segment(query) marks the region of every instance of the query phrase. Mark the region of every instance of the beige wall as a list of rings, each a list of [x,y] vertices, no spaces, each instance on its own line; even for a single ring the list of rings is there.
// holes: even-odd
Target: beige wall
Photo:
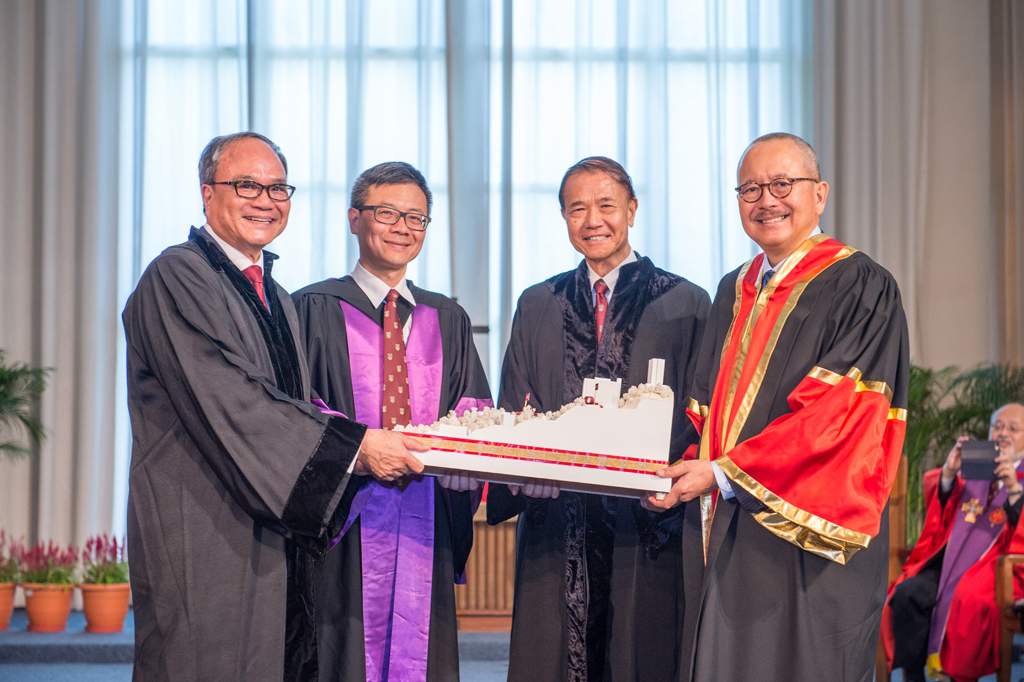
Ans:
[[[989,40],[989,3],[958,0],[931,0],[927,16],[926,145],[926,186],[923,217],[923,261],[919,276],[917,313],[920,333],[915,361],[929,367],[962,366],[998,360],[995,352],[993,253],[994,218],[991,203]]]
[[[868,254],[891,271],[900,285],[910,329],[911,360],[934,369],[954,364],[962,368],[998,360],[995,271],[990,72],[990,2],[966,0],[820,0],[815,3],[816,66],[815,143],[822,158],[822,172],[832,187],[822,229]]]

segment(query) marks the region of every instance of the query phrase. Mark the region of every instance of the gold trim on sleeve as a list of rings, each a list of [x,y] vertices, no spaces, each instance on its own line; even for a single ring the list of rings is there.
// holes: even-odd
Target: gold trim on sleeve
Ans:
[[[763,503],[770,510],[753,515],[767,530],[806,550],[842,564],[857,551],[868,546],[872,537],[835,524],[794,506],[777,496],[740,469],[726,456],[716,460],[721,469],[731,480]]]
[[[870,382],[858,382],[856,389],[857,392],[872,392],[881,393],[885,398],[887,402],[891,404],[893,395],[892,391],[885,382],[877,381],[872,381]]]
[[[906,422],[907,418],[907,410],[903,408],[891,408],[888,413],[888,420],[897,420]]]
[[[700,415],[702,419],[707,419],[709,412],[709,407],[701,404],[693,398],[690,398],[689,401],[688,409],[693,412]]]
[[[804,550],[842,565],[846,564],[850,559],[861,547],[842,541],[837,541],[821,536],[807,528],[790,521],[780,514],[769,511],[762,511],[753,515],[760,525],[777,536],[788,541]]]
[[[857,368],[853,366],[844,377],[849,378],[855,382],[855,392],[874,392],[882,394],[891,405],[893,393],[891,389],[885,382],[877,381],[861,382],[862,372]],[[838,385],[843,376],[816,365],[808,374],[808,377],[833,385]]]

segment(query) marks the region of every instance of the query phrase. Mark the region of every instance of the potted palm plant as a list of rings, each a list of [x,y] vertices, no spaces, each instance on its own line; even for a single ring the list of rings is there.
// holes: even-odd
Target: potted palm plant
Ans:
[[[20,544],[7,537],[4,531],[0,529],[0,632],[8,628],[13,609],[15,589],[19,579],[20,569],[19,565],[20,549]]]
[[[21,584],[26,598],[26,613],[29,621],[28,630],[36,632],[58,632],[64,630],[70,612],[71,598],[76,581],[79,552],[72,544],[63,549],[50,541],[45,545],[41,542],[23,554],[21,562]]]
[[[116,633],[123,629],[128,607],[130,592],[128,566],[124,541],[119,544],[117,539],[104,534],[88,538],[82,557],[82,573],[79,587],[83,596],[83,607],[86,620],[86,631],[100,633]]]
[[[21,441],[8,437],[4,438],[6,432],[24,431],[35,446],[39,446],[45,435],[43,425],[35,415],[34,406],[45,388],[48,370],[31,368],[21,363],[6,364],[4,360],[4,351],[0,349],[0,454],[9,457],[31,456],[31,450],[25,447]]]

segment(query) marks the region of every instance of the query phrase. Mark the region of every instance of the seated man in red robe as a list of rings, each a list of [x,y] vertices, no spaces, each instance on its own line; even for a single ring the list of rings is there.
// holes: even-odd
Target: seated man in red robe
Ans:
[[[924,529],[900,576],[890,587],[882,624],[882,636],[891,669],[903,667],[906,681],[925,681],[924,667],[943,670],[956,681],[974,680],[998,668],[999,614],[994,602],[995,566],[997,555],[1024,549],[1024,537],[1017,532],[1024,496],[1019,476],[1024,475],[1024,406],[1013,402],[993,412],[989,438],[998,442],[999,456],[994,458],[995,481],[964,480],[960,475],[962,443],[968,438],[960,437],[941,468],[925,473],[924,482],[927,511]],[[1015,586],[1016,597],[1021,596],[1023,584]]]

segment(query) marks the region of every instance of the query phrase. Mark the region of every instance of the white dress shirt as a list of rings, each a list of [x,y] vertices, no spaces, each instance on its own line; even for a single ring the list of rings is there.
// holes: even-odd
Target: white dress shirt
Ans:
[[[599,279],[603,279],[608,290],[605,294],[606,301],[610,303],[619,274],[620,267],[630,263],[636,262],[638,259],[635,252],[631,250],[629,254],[623,261],[604,276],[600,276],[592,269],[588,263],[589,278],[591,286],[592,301],[592,305],[596,307],[596,292],[593,287]]]
[[[254,262],[247,256],[221,238],[211,226],[207,223],[203,227],[211,237],[221,248],[232,263],[241,271],[243,271],[254,264],[260,267],[261,275],[263,270],[263,254],[261,249],[258,259]]]
[[[236,248],[222,239],[207,222],[204,226],[206,232],[221,248],[232,264],[244,273],[246,269],[254,265],[260,267],[260,274],[262,279],[264,261],[262,249],[260,251],[257,261],[253,262],[250,258],[241,252]],[[264,291],[265,303],[269,311],[270,308],[269,299]]]

